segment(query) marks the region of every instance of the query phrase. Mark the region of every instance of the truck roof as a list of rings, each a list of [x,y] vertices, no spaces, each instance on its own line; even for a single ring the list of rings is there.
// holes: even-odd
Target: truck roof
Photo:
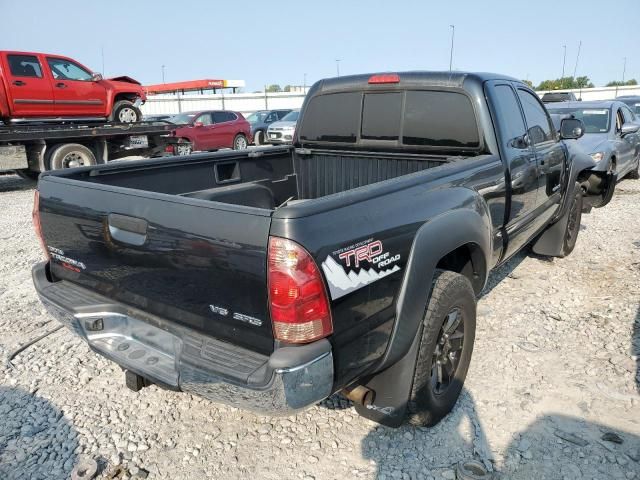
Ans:
[[[313,94],[318,94],[327,93],[333,91],[340,91],[360,88],[369,85],[369,81],[373,76],[396,75],[399,77],[399,82],[395,82],[395,84],[401,87],[414,87],[412,88],[439,86],[446,87],[456,87],[461,88],[466,81],[471,81],[480,84],[489,80],[504,80],[522,82],[515,78],[500,74],[480,72],[444,71],[407,71],[405,72],[383,72],[345,76],[324,79],[319,81],[317,85],[317,89]],[[394,83],[389,82],[390,85]]]

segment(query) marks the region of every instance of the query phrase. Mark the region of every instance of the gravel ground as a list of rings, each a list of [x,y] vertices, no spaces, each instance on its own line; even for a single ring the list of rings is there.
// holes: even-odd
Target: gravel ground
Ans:
[[[637,211],[640,205],[640,181],[623,181],[610,205],[585,216],[576,249],[570,257],[551,261],[522,253],[494,273],[479,305],[476,347],[465,390],[454,411],[435,428],[386,429],[357,416],[348,402],[336,396],[294,417],[275,420],[151,386],[136,394],[126,389],[120,368],[96,355],[64,329],[57,331],[16,356],[13,369],[3,364],[8,352],[58,325],[43,310],[32,287],[29,268],[43,257],[31,225],[32,187],[16,176],[0,176],[0,429],[0,478],[67,478],[80,459],[95,459],[101,478],[317,479],[355,478],[404,479],[453,479],[458,461],[476,458],[498,473],[495,477],[519,479],[640,478],[640,404],[638,366],[640,347],[640,228]]]

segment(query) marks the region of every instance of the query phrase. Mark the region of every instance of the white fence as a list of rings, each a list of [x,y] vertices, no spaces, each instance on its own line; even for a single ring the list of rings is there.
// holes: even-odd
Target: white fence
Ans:
[[[283,92],[285,93],[219,94],[193,94],[189,95],[179,94],[154,95],[149,97],[141,109],[144,115],[162,114],[172,114],[182,112],[198,110],[228,110],[239,111],[245,115],[260,110],[284,108],[301,108],[306,93],[300,92]]]
[[[284,93],[220,94],[207,94],[203,95],[197,94],[171,94],[150,96],[142,108],[143,113],[147,115],[158,114],[173,114],[186,111],[224,109],[238,111],[246,115],[258,110],[284,108],[300,108],[306,95],[301,92],[282,92]],[[568,90],[561,90],[574,92],[578,98],[585,100],[603,100],[612,99],[624,95],[640,95],[640,86],[627,86],[623,87],[602,87]],[[537,93],[541,96],[547,92],[541,91]]]

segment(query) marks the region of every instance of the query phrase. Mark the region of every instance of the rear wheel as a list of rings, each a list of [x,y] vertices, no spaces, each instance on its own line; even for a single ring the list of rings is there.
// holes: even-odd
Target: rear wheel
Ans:
[[[94,165],[96,164],[96,158],[90,149],[83,145],[79,144],[63,144],[55,147],[51,150],[48,156],[47,168],[50,170],[55,170]]]
[[[140,110],[130,101],[126,100],[122,100],[114,103],[112,114],[110,119],[117,122],[122,123],[131,123],[140,122],[142,119],[142,114]]]
[[[254,143],[256,146],[260,146],[264,144],[264,132],[259,130],[259,131],[256,132],[254,136]]]
[[[186,156],[191,154],[193,150],[193,145],[187,140],[182,139],[178,141],[178,143],[174,145],[174,149],[175,155],[182,156]]]
[[[470,282],[465,276],[454,272],[437,270],[434,279],[431,296],[423,322],[420,346],[416,363],[408,408],[410,424],[422,426],[433,426],[452,410],[460,394],[470,363],[475,336],[476,314],[476,301],[474,292]]]
[[[247,149],[248,145],[248,142],[246,137],[242,134],[238,134],[234,139],[233,144],[233,149],[236,150],[242,150]]]

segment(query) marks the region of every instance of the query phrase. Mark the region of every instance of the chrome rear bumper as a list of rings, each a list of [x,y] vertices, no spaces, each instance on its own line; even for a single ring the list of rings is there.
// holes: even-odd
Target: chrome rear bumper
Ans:
[[[87,343],[92,349],[126,369],[168,388],[190,392],[213,401],[265,414],[288,415],[321,401],[332,393],[333,379],[333,360],[330,343],[325,339],[305,346],[279,348],[270,356],[260,355],[205,336],[191,330],[170,325],[160,319],[148,322],[149,315],[113,301],[66,281],[51,282],[46,278],[45,263],[34,266],[33,273],[34,284],[43,304],[52,315]]]

